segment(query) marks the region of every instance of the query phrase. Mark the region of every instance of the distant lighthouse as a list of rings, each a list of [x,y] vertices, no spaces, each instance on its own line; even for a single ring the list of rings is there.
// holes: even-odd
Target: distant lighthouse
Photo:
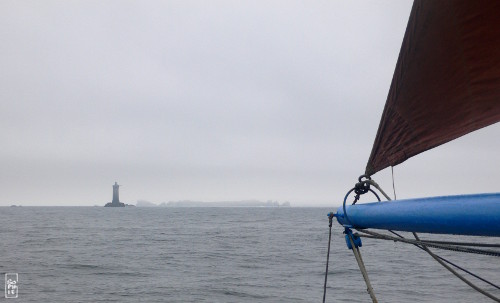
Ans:
[[[119,201],[119,190],[120,184],[119,186],[115,180],[115,184],[111,187],[113,187],[113,197],[112,202],[110,202],[106,203],[105,207],[123,207],[127,206],[123,203]]]
[[[119,188],[120,184],[119,186],[115,180],[115,184],[113,186],[113,195],[112,204],[116,204],[120,203],[119,198]]]

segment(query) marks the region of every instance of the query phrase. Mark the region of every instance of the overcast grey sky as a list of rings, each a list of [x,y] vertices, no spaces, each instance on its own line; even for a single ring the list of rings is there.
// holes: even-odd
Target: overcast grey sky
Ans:
[[[294,205],[338,205],[346,192],[364,171],[387,95],[411,7],[411,1],[50,1],[0,1],[0,139],[0,205],[101,205],[111,200],[113,182],[121,184],[121,201],[134,204],[139,199],[157,203],[186,199],[207,201],[251,199],[289,201]],[[496,191],[499,163],[498,124],[409,160],[395,169],[397,194],[401,197]],[[373,176],[380,185],[393,193],[389,168]]]

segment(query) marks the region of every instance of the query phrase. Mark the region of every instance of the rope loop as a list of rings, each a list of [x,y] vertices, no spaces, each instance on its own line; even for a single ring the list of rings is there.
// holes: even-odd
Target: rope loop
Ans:
[[[371,180],[371,177],[367,175],[361,175],[358,179],[359,182],[355,184],[355,191],[356,195],[362,195],[366,193],[370,190],[370,182],[366,182]],[[367,179],[365,180],[362,179]]]
[[[351,225],[352,227],[352,224],[348,217],[346,210],[346,205],[347,199],[352,192],[354,192],[355,196],[354,200],[352,204],[353,206],[359,200],[361,195],[366,193],[369,192],[373,193],[379,202],[381,201],[381,200],[377,193],[370,188],[370,184],[372,183],[371,177],[367,175],[361,175],[358,179],[359,182],[354,185],[356,186],[349,190],[345,196],[343,203],[343,212],[346,219]],[[363,180],[364,177],[367,180]]]

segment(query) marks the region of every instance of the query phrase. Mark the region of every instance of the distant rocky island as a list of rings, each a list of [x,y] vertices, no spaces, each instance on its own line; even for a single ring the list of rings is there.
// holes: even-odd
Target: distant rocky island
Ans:
[[[123,203],[119,201],[119,186],[116,181],[115,184],[113,186],[113,197],[112,202],[110,202],[106,203],[104,207],[134,207],[134,205],[131,205]]]
[[[291,207],[290,202],[286,201],[282,203],[275,201],[269,200],[265,202],[254,200],[230,201],[211,202],[193,201],[188,200],[176,201],[163,202],[159,204],[156,204],[148,201],[142,200],[137,201],[136,205],[131,205],[123,203],[119,201],[119,186],[116,181],[113,187],[113,197],[112,202],[106,203],[104,207],[174,207]]]
[[[280,204],[278,201],[273,201],[269,200],[265,202],[255,200],[231,201],[208,202],[196,201],[185,200],[181,201],[174,201],[164,202],[157,204],[147,201],[141,200],[136,203],[136,207],[291,207],[291,203],[287,201]]]

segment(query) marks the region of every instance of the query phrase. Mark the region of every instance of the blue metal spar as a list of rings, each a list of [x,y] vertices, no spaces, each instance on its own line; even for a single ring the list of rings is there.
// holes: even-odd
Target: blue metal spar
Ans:
[[[399,200],[387,202],[379,202],[346,206],[347,217],[344,213],[343,207],[339,207],[335,216],[341,225],[358,229],[368,228],[401,231],[428,233],[485,236],[493,236],[500,237],[500,193],[463,195]]]

